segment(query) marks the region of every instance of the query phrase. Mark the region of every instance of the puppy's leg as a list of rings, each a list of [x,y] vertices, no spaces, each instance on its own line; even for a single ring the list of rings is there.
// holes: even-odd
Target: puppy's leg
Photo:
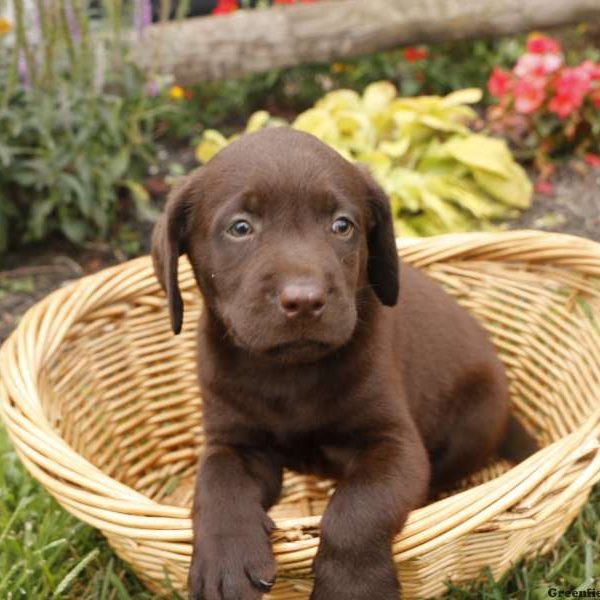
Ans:
[[[409,512],[425,500],[429,476],[429,464],[426,451],[414,427],[400,437],[388,438],[359,451],[350,463],[346,477],[340,482],[326,510],[321,523],[321,542],[314,565],[316,581],[310,600],[399,600],[400,589],[391,553],[392,538],[402,527]]]
[[[540,449],[537,442],[525,429],[515,416],[511,414],[508,421],[505,437],[498,451],[499,456],[515,463],[521,462]]]
[[[462,379],[455,388],[453,402],[457,409],[445,416],[443,424],[445,435],[435,448],[431,450],[431,483],[430,498],[447,489],[461,479],[485,466],[497,450],[505,433],[509,416],[508,391],[500,376],[496,377],[493,371],[481,370],[469,374]]]
[[[272,554],[269,537],[273,524],[266,511],[276,500],[280,492],[282,476],[282,468],[277,458],[265,452],[215,444],[208,446],[201,459],[196,484],[193,513],[194,542],[192,560],[188,581],[190,599],[195,600],[256,600],[269,590],[274,581],[276,565]]]

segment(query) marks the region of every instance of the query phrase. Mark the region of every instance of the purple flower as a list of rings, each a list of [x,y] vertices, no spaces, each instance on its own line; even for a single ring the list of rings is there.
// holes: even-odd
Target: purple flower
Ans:
[[[136,0],[135,9],[135,29],[140,35],[146,27],[152,23],[152,11],[151,0]]]
[[[26,58],[24,52],[20,50],[19,55],[17,70],[23,87],[27,89],[31,86],[31,80]]]
[[[71,1],[67,1],[65,4],[66,17],[69,31],[71,36],[75,41],[79,41],[81,35],[81,31],[73,5]]]
[[[161,86],[159,82],[155,79],[146,82],[144,87],[144,91],[146,96],[153,98],[159,96],[161,92]]]

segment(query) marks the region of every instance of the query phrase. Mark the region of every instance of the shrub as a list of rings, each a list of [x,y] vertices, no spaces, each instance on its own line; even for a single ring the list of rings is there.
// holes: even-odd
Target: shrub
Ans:
[[[0,110],[0,128],[3,132],[0,152],[0,251],[8,246],[8,240],[29,242],[41,240],[57,231],[76,243],[106,235],[111,224],[115,222],[119,213],[119,188],[129,190],[131,199],[141,215],[148,215],[147,197],[143,189],[135,182],[144,165],[152,161],[148,134],[153,118],[143,99],[106,94],[97,96],[92,92],[67,87],[57,94],[23,93],[18,103]]]
[[[50,0],[36,5],[35,15],[23,13],[22,3],[15,2],[15,22],[4,18],[0,46],[0,75],[6,83],[0,94],[0,252],[10,245],[41,240],[56,231],[76,243],[105,235],[129,205],[137,207],[139,215],[149,216],[148,196],[136,181],[143,168],[153,161],[152,134],[157,117],[164,112],[164,107],[144,93],[144,78],[128,60],[121,29],[128,16],[122,12],[118,0],[105,0],[103,18],[92,21],[79,0]],[[123,204],[124,190],[128,200]]]
[[[350,160],[366,163],[390,197],[398,231],[410,235],[427,235],[450,231],[459,231],[491,226],[492,221],[509,216],[529,205],[532,187],[522,168],[515,163],[503,141],[473,133],[467,125],[475,120],[476,113],[466,105],[481,100],[481,91],[476,89],[461,90],[445,97],[429,96],[414,98],[398,98],[396,88],[389,82],[382,81],[368,86],[362,96],[351,90],[339,90],[328,93],[310,109],[300,114],[291,124],[294,128],[314,134]],[[228,139],[216,130],[207,130],[197,148],[199,162],[205,162],[238,135]],[[245,132],[252,132],[264,127],[286,125],[285,121],[272,117],[267,111],[259,111],[249,119]]]

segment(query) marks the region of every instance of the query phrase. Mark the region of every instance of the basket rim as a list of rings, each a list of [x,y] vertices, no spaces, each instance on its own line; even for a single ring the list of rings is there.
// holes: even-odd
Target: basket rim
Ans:
[[[74,450],[52,427],[43,412],[37,389],[38,369],[54,352],[73,324],[100,309],[104,300],[118,290],[111,303],[154,290],[157,285],[149,256],[143,256],[79,279],[53,292],[29,309],[0,349],[0,414],[20,458],[28,469],[67,510],[101,530],[137,539],[188,542],[193,538],[189,509],[155,501],[104,473]],[[498,477],[413,511],[393,547],[402,559],[410,558],[483,525],[489,519],[528,496],[552,472],[562,469],[585,456],[591,457],[581,474],[546,507],[544,514],[535,516],[536,521],[560,508],[569,491],[590,487],[600,478],[600,410],[600,405],[578,429],[542,449]],[[419,267],[447,259],[489,260],[491,256],[505,263],[512,259],[540,264],[549,263],[594,276],[600,276],[600,243],[570,235],[522,230],[507,232],[446,234],[442,236],[396,240],[400,255]],[[276,519],[276,530],[317,530],[321,517],[317,516]],[[319,534],[309,540],[274,543],[284,551],[287,546],[313,551]],[[183,287],[193,285],[193,276],[186,260],[180,277]],[[42,348],[36,343],[44,335],[52,341]],[[526,522],[527,502],[521,505]],[[434,525],[429,521],[436,516]]]

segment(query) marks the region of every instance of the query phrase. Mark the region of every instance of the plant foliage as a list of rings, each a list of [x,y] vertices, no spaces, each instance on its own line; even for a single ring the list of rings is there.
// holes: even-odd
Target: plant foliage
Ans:
[[[20,2],[14,2],[14,22],[5,17],[0,23],[0,95],[0,255],[11,245],[39,241],[54,233],[62,234],[75,243],[106,236],[113,225],[133,207],[141,217],[149,217],[148,195],[138,181],[145,167],[153,162],[152,137],[157,117],[169,108],[145,94],[143,75],[128,58],[121,28],[127,19],[119,0],[102,0],[102,18],[94,18],[83,1],[48,0],[35,6],[34,15],[26,11]]]

